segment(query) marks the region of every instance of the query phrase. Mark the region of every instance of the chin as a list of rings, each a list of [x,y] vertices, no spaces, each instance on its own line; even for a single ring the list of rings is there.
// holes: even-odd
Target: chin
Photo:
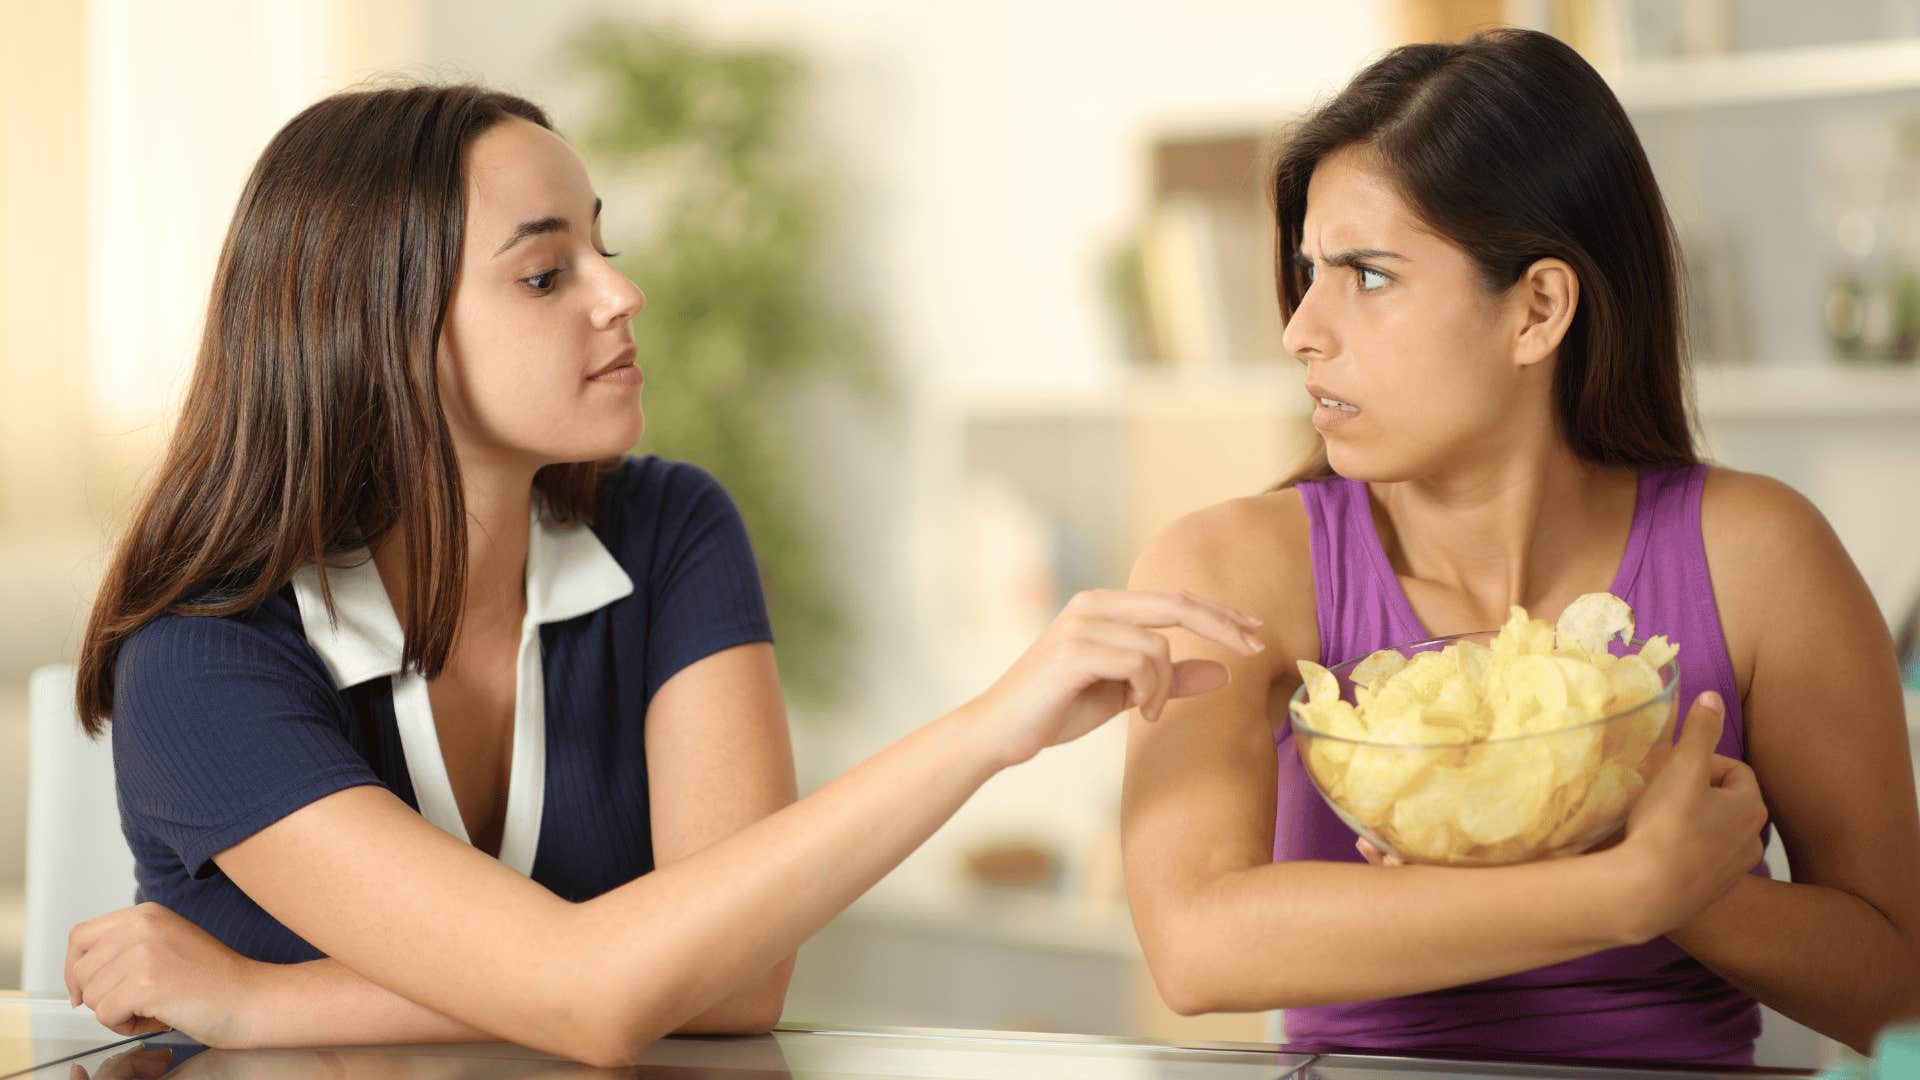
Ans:
[[[597,461],[624,455],[633,450],[640,441],[644,431],[644,423],[636,417],[632,423],[599,425],[590,430],[575,432],[564,446],[549,447],[540,456],[552,463],[571,463]]]
[[[1325,443],[1329,465],[1335,473],[1346,479],[1367,483],[1388,483],[1406,480],[1420,471],[1403,461],[1392,460],[1381,454],[1361,451],[1351,445],[1329,439]]]

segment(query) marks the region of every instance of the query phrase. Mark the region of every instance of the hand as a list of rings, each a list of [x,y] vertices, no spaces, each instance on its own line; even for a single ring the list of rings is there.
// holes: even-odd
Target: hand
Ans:
[[[1262,622],[1190,594],[1098,589],[1077,594],[1029,650],[987,691],[964,706],[995,746],[1002,766],[1025,761],[1046,747],[1077,739],[1129,706],[1138,707],[1147,721],[1157,720],[1169,699],[1201,695],[1225,685],[1230,674],[1222,663],[1206,659],[1170,660],[1170,642],[1157,628],[1181,627],[1242,655],[1255,655],[1266,647],[1255,633]]]
[[[1603,857],[1616,857],[1630,868],[1624,880],[1634,883],[1627,909],[1636,920],[1631,936],[1644,941],[1674,931],[1730,890],[1764,857],[1760,834],[1768,816],[1754,773],[1744,763],[1715,754],[1724,719],[1724,708],[1717,693],[1700,694],[1689,710],[1681,736],[1629,815],[1624,839]]]
[[[70,931],[65,973],[71,1004],[90,1006],[101,1024],[126,1037],[175,1029],[210,1047],[235,1046],[243,1041],[245,1007],[254,999],[269,966],[243,957],[159,903],[146,903],[83,922]]]

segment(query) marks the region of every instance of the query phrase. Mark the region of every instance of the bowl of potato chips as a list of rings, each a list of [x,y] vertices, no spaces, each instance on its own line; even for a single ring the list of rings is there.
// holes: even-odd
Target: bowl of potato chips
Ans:
[[[1676,646],[1663,637],[1635,639],[1631,609],[1611,593],[1579,597],[1552,626],[1516,606],[1502,629],[1433,639],[1387,648],[1330,668],[1301,660],[1302,683],[1289,702],[1293,738],[1306,772],[1332,810],[1355,832],[1404,862],[1449,865],[1500,865],[1580,853],[1614,836],[1672,746],[1679,682]]]

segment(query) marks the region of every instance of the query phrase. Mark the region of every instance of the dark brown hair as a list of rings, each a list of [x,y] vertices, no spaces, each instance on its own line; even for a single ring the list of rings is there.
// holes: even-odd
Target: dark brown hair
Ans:
[[[371,544],[400,527],[409,570],[401,612],[405,663],[432,677],[445,666],[464,606],[467,542],[459,468],[438,394],[436,348],[461,256],[466,209],[465,150],[481,132],[514,116],[552,129],[545,112],[523,99],[472,85],[413,85],[338,93],[303,110],[273,137],[246,182],[220,254],[195,369],[167,452],[111,558],[88,622],[80,653],[76,705],[83,727],[96,736],[111,716],[116,658],[126,638],[156,615],[225,616],[251,609],[284,585],[303,561],[318,562],[329,615],[334,605],[324,574],[328,557]],[[547,466],[534,479],[536,495],[559,520],[590,520],[604,462]]]
[[[1551,256],[1568,262],[1581,282],[1577,306],[1558,353],[1552,391],[1558,425],[1576,457],[1603,465],[1660,466],[1698,461],[1691,421],[1678,245],[1650,165],[1626,113],[1600,75],[1571,48],[1546,33],[1502,27],[1456,43],[1398,46],[1362,71],[1334,98],[1285,132],[1271,175],[1277,228],[1275,268],[1282,315],[1290,319],[1308,288],[1303,271],[1290,260],[1301,244],[1309,181],[1321,160],[1344,147],[1363,147],[1423,223],[1467,251],[1489,294],[1511,287],[1534,261]],[[1331,474],[1323,444],[1280,488]]]

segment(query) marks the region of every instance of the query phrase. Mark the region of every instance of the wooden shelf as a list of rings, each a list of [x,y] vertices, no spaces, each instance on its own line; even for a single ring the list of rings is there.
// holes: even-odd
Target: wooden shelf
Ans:
[[[1646,113],[1818,100],[1920,89],[1920,37],[1893,40],[1749,52],[1624,66],[1607,79],[1629,112]]]

